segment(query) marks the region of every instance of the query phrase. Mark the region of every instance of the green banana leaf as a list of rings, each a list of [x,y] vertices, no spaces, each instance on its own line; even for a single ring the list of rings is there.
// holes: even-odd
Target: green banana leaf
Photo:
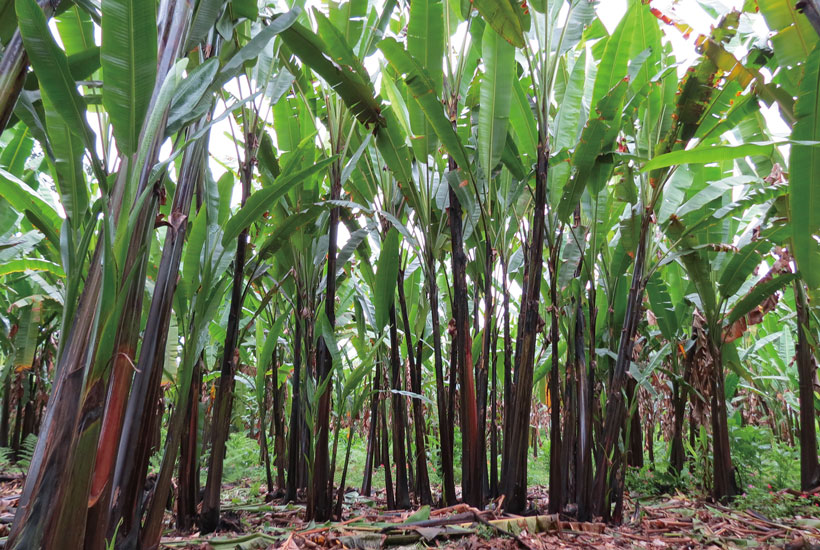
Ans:
[[[103,104],[110,118],[119,151],[130,156],[137,151],[141,132],[153,91],[157,75],[157,35],[156,6],[154,0],[101,0],[102,19],[101,64],[103,72]]]

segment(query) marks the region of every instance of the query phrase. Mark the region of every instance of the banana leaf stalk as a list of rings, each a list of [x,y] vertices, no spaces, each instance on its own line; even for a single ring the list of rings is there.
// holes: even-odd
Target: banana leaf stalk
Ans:
[[[95,503],[97,529],[106,531],[96,533],[95,539],[112,535],[122,520],[118,535],[125,539],[136,536],[139,525],[135,518],[138,513],[138,504],[147,473],[150,443],[154,436],[156,408],[165,354],[167,334],[188,222],[187,218],[195,189],[202,183],[206,150],[208,139],[204,137],[187,151],[183,159],[178,183],[169,219],[170,226],[167,231],[139,357],[132,382],[129,386],[130,392],[124,393],[112,404],[121,407],[114,418],[120,422],[104,432],[105,439],[99,445],[114,445],[114,453],[102,455],[107,461],[95,469],[95,486],[100,488],[100,494],[91,493]],[[193,125],[189,132],[194,133],[199,126]]]
[[[76,316],[59,364],[43,427],[16,518],[9,536],[8,548],[54,547],[68,543],[79,544],[83,537],[87,497],[107,385],[114,350],[110,348],[129,294],[126,289],[144,279],[144,267],[135,261],[132,269],[122,271],[123,280],[116,282],[113,252],[116,243],[108,228],[116,227],[119,234],[126,234],[125,224],[146,230],[130,232],[133,238],[145,237],[149,225],[154,218],[150,200],[143,204],[135,219],[119,219],[122,202],[133,197],[123,192],[129,180],[137,182],[137,189],[144,189],[148,185],[149,167],[154,164],[163,132],[159,131],[148,137],[148,154],[142,155],[145,162],[137,178],[129,174],[130,163],[123,159],[114,192],[108,200],[107,216],[108,220],[96,250],[77,309]],[[152,102],[156,102],[166,75],[171,71],[171,62],[160,64]],[[188,24],[182,9],[164,22],[168,28]],[[176,60],[177,39],[168,42],[175,55],[165,57],[170,61]],[[115,287],[122,285],[123,292],[116,294]],[[28,26],[37,26],[36,16]],[[127,343],[124,339],[119,342],[126,345],[123,351],[128,352]],[[97,341],[106,348],[97,349]],[[32,35],[31,40],[40,40]]]

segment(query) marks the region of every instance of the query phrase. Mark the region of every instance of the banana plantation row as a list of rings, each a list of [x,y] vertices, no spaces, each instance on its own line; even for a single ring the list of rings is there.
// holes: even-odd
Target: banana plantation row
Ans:
[[[166,504],[173,493],[177,527],[211,532],[218,527],[226,443],[232,431],[248,429],[259,441],[269,492],[282,491],[288,501],[307,499],[306,517],[322,521],[341,516],[352,440],[367,441],[363,494],[372,492],[372,470],[383,463],[388,507],[464,502],[480,507],[500,494],[508,512],[526,511],[531,424],[549,412],[549,509],[618,522],[623,515],[625,473],[663,440],[670,473],[697,472],[716,500],[737,494],[740,473],[733,464],[729,423],[764,423],[778,440],[800,447],[802,488],[820,484],[816,436],[817,291],[820,286],[820,173],[820,21],[815,0],[756,0],[730,10],[710,1],[697,6],[699,15],[629,0],[622,15],[590,1],[398,0],[271,4],[248,0],[61,0],[0,0],[0,303],[3,400],[0,443],[31,462],[6,548],[157,548],[163,533]]]

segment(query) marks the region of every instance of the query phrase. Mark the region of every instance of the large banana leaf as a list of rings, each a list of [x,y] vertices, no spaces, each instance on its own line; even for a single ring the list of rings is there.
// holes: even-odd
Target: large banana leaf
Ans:
[[[406,188],[413,184],[413,179],[410,153],[400,129],[400,122],[393,110],[393,106],[388,106],[381,111],[386,123],[385,126],[377,129],[376,134],[376,144],[385,162],[392,172],[397,181],[402,185],[402,191],[410,190]]]
[[[673,341],[678,332],[679,325],[674,306],[665,282],[656,271],[648,280],[646,284],[646,289],[650,304],[662,334],[669,341]]]
[[[33,141],[28,127],[21,125],[17,125],[14,129],[10,129],[6,135],[11,138],[0,148],[0,165],[11,173],[21,177],[25,169],[26,161],[31,154],[33,147]]]
[[[213,83],[219,68],[219,59],[213,56],[188,73],[187,77],[179,87],[172,101],[169,111],[166,126],[166,135],[172,135],[182,128],[186,122],[199,119],[202,115],[202,110],[210,108],[210,102],[202,101]]]
[[[793,235],[793,252],[803,278],[812,289],[820,288],[820,246],[815,237],[820,227],[820,186],[817,179],[820,172],[820,147],[794,144],[791,146],[790,159],[791,174],[789,180],[791,220]],[[820,140],[820,48],[815,48],[808,60],[795,109],[797,120],[792,132],[792,140]]]
[[[652,15],[650,5],[643,2],[635,2],[632,9],[636,10],[633,30],[634,34],[631,44],[630,60],[634,60],[643,53],[646,57],[637,72],[631,79],[635,88],[640,88],[656,75],[658,69],[657,65],[661,59],[662,44],[661,40],[662,34],[656,17]]]
[[[485,70],[480,89],[480,107],[478,119],[478,135],[479,157],[486,178],[489,179],[492,171],[500,162],[507,135],[507,131],[509,123],[512,91],[512,83],[516,75],[515,48],[500,36],[491,26],[486,26],[482,42],[482,51]]]
[[[95,46],[93,22],[87,13],[76,6],[72,6],[68,9],[54,17],[66,54],[70,56],[86,50]]]
[[[586,77],[586,50],[582,50],[581,54],[575,62],[566,85],[562,100],[552,128],[553,134],[551,146],[554,151],[565,149],[569,150],[575,146],[578,139],[579,124]],[[557,198],[566,184],[572,169],[570,163],[562,162],[551,169],[548,174],[550,195]]]
[[[369,5],[368,0],[351,0],[347,1],[341,0],[338,2],[331,0],[329,2],[329,18],[337,29],[341,32],[348,44],[356,45],[361,38],[365,19]]]
[[[436,96],[441,97],[443,82],[442,60],[444,56],[444,20],[441,0],[417,0],[411,3],[407,35],[407,50],[424,68],[428,70],[435,85],[434,89]],[[435,134],[417,102],[412,101],[407,105],[413,136],[411,142],[416,158],[422,163],[427,162],[427,156],[435,151],[437,145]]]
[[[17,27],[17,25],[14,2],[11,0],[0,0],[0,42],[7,45]]]
[[[65,273],[60,265],[50,261],[34,258],[21,259],[11,260],[0,265],[0,276],[4,276],[13,273],[23,273],[29,271],[36,271],[47,272],[61,278],[65,277]]]
[[[15,351],[13,364],[16,372],[31,369],[36,348],[38,344],[38,337],[42,305],[39,303],[35,303],[26,307],[21,314],[17,333],[14,340]]]
[[[257,400],[261,405],[264,395],[264,381],[268,368],[270,367],[273,356],[273,352],[281,334],[284,323],[288,318],[288,315],[280,314],[266,335],[261,335],[262,327],[262,323],[257,324],[257,359],[256,388]],[[260,345],[262,340],[264,340],[264,344]]]
[[[679,259],[684,267],[689,278],[692,282],[701,301],[701,309],[708,321],[714,321],[717,317],[718,313],[715,289],[710,277],[711,267],[707,253],[702,249],[697,247],[698,243],[697,235],[686,232],[686,228],[679,220],[673,220],[666,229],[667,233],[673,240],[678,241],[677,245],[680,252]]]
[[[130,155],[137,151],[140,134],[155,84],[157,68],[157,33],[156,6],[154,0],[101,0],[102,23],[101,64],[103,72],[103,104],[110,117],[118,148],[122,153]]]
[[[797,277],[793,274],[783,274],[755,285],[748,294],[737,302],[727,316],[725,324],[730,326],[756,308],[767,298],[784,287]]]
[[[678,150],[659,155],[644,164],[641,170],[645,172],[657,169],[684,164],[705,164],[719,162],[747,156],[764,155],[770,155],[775,143],[768,143],[744,143],[736,145],[717,145],[713,146],[703,145],[687,150]]]
[[[199,0],[196,4],[196,6],[185,43],[185,50],[190,51],[199,45],[206,37],[208,33],[216,23],[226,3],[226,0]]]
[[[221,85],[240,71],[245,63],[256,58],[267,46],[273,37],[281,33],[293,25],[301,12],[301,8],[297,7],[283,14],[277,15],[272,22],[257,34],[227,61],[222,68],[221,75],[217,83]]]
[[[605,153],[611,152],[621,124],[621,115],[628,83],[622,79],[597,105],[598,116],[590,118],[582,131],[579,143],[572,157],[575,173],[564,188],[558,207],[558,218],[565,221],[578,204],[584,189],[588,186],[593,194],[598,192],[610,175],[613,165],[610,156]]]
[[[587,27],[595,17],[595,8],[599,1],[596,0],[571,0],[568,18],[565,28],[562,32],[554,32],[552,40],[552,48],[557,51],[557,55],[562,55],[574,47],[582,40],[583,34]],[[536,7],[538,3],[536,1],[533,7]]]
[[[528,98],[519,79],[514,79],[513,84],[513,91],[510,116],[511,131],[514,133],[518,140],[519,147],[523,155],[527,156],[534,162],[536,158],[537,151],[538,135],[535,118]]]
[[[620,81],[627,75],[628,64],[632,47],[632,42],[635,35],[635,28],[636,22],[640,17],[640,11],[642,7],[640,2],[634,2],[622,19],[611,36],[607,39],[604,51],[598,67],[593,89],[591,105],[595,105]]]

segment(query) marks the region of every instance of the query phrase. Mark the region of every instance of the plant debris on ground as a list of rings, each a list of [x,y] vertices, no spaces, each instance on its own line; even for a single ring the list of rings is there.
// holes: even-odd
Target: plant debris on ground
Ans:
[[[248,501],[240,504],[225,503],[220,530],[204,537],[198,531],[186,534],[170,529],[162,539],[162,548],[168,550],[224,550],[369,549],[390,548],[406,550],[425,547],[511,550],[517,548],[528,550],[572,548],[582,549],[683,548],[781,548],[796,550],[820,548],[820,517],[807,515],[787,518],[770,518],[752,508],[729,507],[678,493],[667,497],[633,498],[626,496],[628,520],[618,527],[600,522],[577,522],[567,515],[544,515],[548,498],[545,486],[531,487],[529,515],[522,516],[495,511],[504,499],[499,499],[482,512],[465,504],[431,510],[428,506],[406,511],[387,511],[383,489],[371,498],[362,497],[355,491],[347,492],[342,520],[318,524],[304,519],[304,505],[248,495]],[[22,486],[22,475],[0,477],[0,533],[6,533],[11,522]],[[809,494],[785,490],[771,495],[782,500],[806,499],[805,508],[820,508],[820,492]],[[168,526],[173,523],[170,511],[166,517]]]

